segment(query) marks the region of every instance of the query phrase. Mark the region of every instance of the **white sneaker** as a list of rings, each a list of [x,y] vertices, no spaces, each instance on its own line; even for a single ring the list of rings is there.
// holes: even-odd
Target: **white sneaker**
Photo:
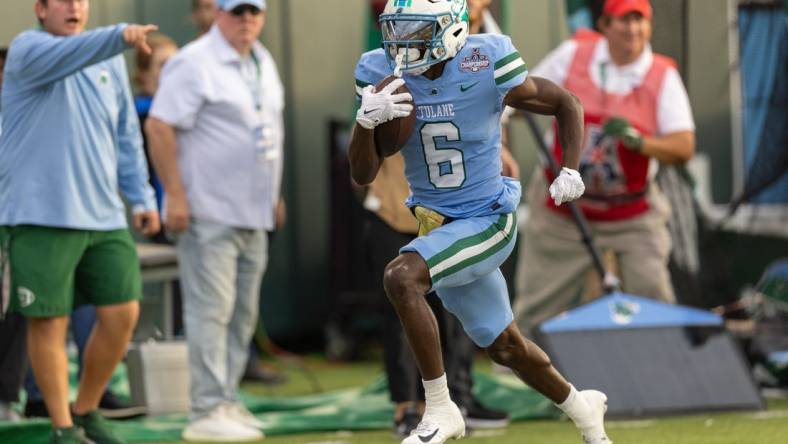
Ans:
[[[604,393],[594,390],[584,390],[579,392],[585,399],[589,407],[590,415],[585,419],[576,423],[585,444],[612,444],[612,442],[607,436],[604,427],[604,415],[607,409],[607,397]]]
[[[452,438],[457,439],[463,438],[465,434],[465,423],[461,411],[455,403],[450,401],[449,404],[443,407],[428,407],[421,421],[414,431],[412,431],[410,436],[403,440],[401,444],[441,444]]]
[[[233,403],[224,405],[226,415],[230,418],[242,424],[255,429],[262,429],[264,424],[258,419],[241,403]]]
[[[227,415],[224,406],[220,406],[215,409],[208,415],[191,422],[183,431],[181,436],[183,440],[191,442],[246,442],[257,441],[263,439],[263,435],[259,430],[247,426],[234,420]]]
[[[4,402],[0,402],[0,422],[4,421],[17,423],[21,421],[21,417],[12,407],[10,403]]]

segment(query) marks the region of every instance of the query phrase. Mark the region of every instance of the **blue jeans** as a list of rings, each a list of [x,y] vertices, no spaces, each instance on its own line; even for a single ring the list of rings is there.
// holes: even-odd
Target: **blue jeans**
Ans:
[[[265,230],[241,229],[206,220],[192,219],[189,229],[178,237],[176,244],[181,278],[184,325],[188,345],[191,382],[191,398],[193,419],[203,416],[221,404],[239,402],[236,393],[248,359],[249,345],[257,321],[261,280],[266,267],[268,242]]]
[[[78,351],[79,375],[81,372],[85,348],[96,321],[96,314],[95,307],[91,305],[86,305],[80,307],[73,311],[70,317],[70,324],[73,338],[77,346]],[[38,388],[33,373],[32,368],[29,368],[27,374],[25,382],[25,390],[29,400],[43,401],[43,397]]]

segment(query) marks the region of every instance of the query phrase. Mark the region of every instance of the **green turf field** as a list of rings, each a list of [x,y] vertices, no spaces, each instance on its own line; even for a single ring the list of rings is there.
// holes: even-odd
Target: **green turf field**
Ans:
[[[613,421],[608,424],[609,435],[615,443],[658,444],[788,444],[788,399],[770,401],[768,411],[758,412],[695,415],[691,416],[630,421]],[[538,444],[577,444],[581,442],[573,426],[568,421],[519,421],[502,431],[479,431],[461,442],[499,444],[519,443]],[[346,364],[332,364],[319,359],[307,359],[306,366],[316,373],[323,389],[329,390],[366,384],[374,380],[382,372],[381,364],[374,362]],[[274,444],[389,444],[397,442],[387,430],[374,432],[345,432],[269,437],[264,442]],[[301,395],[311,393],[312,389],[306,376],[301,372],[286,370],[290,379],[287,384],[274,388],[268,388],[258,385],[245,385],[245,389],[255,393],[271,396]],[[477,359],[477,370],[484,372],[489,371],[489,363],[482,359]]]
[[[616,443],[661,444],[776,444],[788,442],[788,403],[782,403],[782,410],[751,414],[710,415],[654,420],[610,422],[608,426],[609,437]],[[495,444],[510,443],[549,444],[577,444],[581,442],[572,425],[565,421],[532,421],[515,423],[506,429],[499,431],[479,431],[462,442]],[[389,444],[397,442],[389,432],[368,432],[362,433],[340,432],[338,433],[277,437],[267,438],[266,443],[309,444]]]
[[[788,444],[788,398],[770,400],[767,411],[715,414],[702,414],[680,417],[608,422],[608,433],[615,443],[663,444]],[[291,362],[276,363],[289,377],[287,384],[269,388],[259,384],[245,384],[243,390],[254,395],[263,395],[268,402],[278,402],[283,398],[294,401],[316,398],[302,395],[336,396],[330,393],[356,393],[360,391],[340,389],[380,386],[382,369],[379,357],[358,363],[331,363],[320,357],[310,357]],[[507,444],[512,443],[545,444],[582,443],[571,422],[556,419],[517,422],[502,430],[477,432],[461,442]],[[387,429],[367,432],[334,432],[271,436],[262,442],[274,444],[394,444],[398,442]],[[120,433],[135,442],[150,442],[154,440],[173,439],[175,444],[186,419],[182,415],[173,421],[162,418],[130,425],[124,422],[113,423]],[[43,420],[30,422],[21,429],[10,428],[3,436],[3,427],[0,423],[0,443],[45,444],[49,433],[49,424]],[[513,377],[498,377],[504,385],[489,385],[491,378],[483,373],[490,373],[489,361],[480,357],[477,360],[477,390],[496,390],[501,387],[505,393],[517,393],[517,389],[507,388],[509,383],[520,386]],[[356,419],[373,411],[385,418],[389,411],[384,392],[376,392],[372,399],[365,397],[360,411],[345,410]],[[370,427],[385,426],[385,420],[375,420]],[[292,417],[290,430],[301,430],[300,421],[292,428]],[[341,407],[342,400],[326,409]],[[516,396],[526,396],[529,391],[524,390]],[[357,398],[345,398],[352,404]],[[538,417],[551,417],[552,413]],[[496,392],[486,391],[487,396]],[[296,421],[307,420],[304,416]]]

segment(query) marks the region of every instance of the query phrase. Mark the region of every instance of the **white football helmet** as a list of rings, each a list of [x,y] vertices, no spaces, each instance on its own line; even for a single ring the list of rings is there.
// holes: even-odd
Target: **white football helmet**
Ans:
[[[394,74],[400,77],[402,73],[419,75],[425,72],[430,66],[452,58],[462,49],[469,33],[468,11],[466,0],[389,0],[379,19],[383,35],[383,45],[387,56],[394,68]]]

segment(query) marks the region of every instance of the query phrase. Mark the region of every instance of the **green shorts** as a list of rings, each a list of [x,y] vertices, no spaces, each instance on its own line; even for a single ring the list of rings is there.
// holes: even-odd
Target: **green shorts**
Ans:
[[[0,245],[7,246],[10,256],[11,285],[10,290],[10,309],[31,317],[55,317],[69,315],[74,307],[82,305],[113,305],[141,299],[142,294],[140,270],[134,241],[127,229],[108,231],[80,230],[24,225],[11,227],[0,227]]]

